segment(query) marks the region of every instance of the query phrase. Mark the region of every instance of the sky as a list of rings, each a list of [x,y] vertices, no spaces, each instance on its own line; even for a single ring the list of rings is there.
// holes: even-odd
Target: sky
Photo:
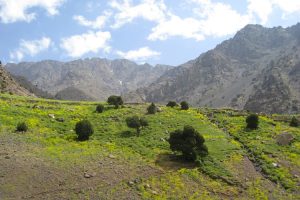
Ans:
[[[202,53],[213,48],[221,42],[234,36],[236,32],[248,24],[260,24],[266,27],[282,26],[287,27],[300,22],[300,0],[0,0],[0,60],[4,63],[12,62],[16,63],[26,61],[54,60],[67,61],[96,57],[112,59],[124,58],[140,63],[179,65],[197,57]]]

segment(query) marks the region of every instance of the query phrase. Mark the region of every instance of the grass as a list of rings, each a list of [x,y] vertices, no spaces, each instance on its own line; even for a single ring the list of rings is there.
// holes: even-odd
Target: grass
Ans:
[[[177,108],[172,108],[161,106],[162,111],[154,115],[146,115],[147,105],[126,105],[118,110],[104,103],[106,110],[102,113],[95,113],[98,102],[77,102],[36,99],[30,99],[22,97],[1,94],[0,99],[0,138],[10,138],[21,142],[31,149],[25,152],[23,156],[41,158],[55,167],[62,168],[76,166],[85,167],[87,163],[95,159],[107,158],[111,154],[115,156],[122,162],[133,168],[149,165],[158,170],[163,171],[162,175],[146,177],[133,189],[144,199],[233,199],[244,198],[265,199],[270,195],[264,183],[268,180],[263,177],[254,179],[245,186],[242,180],[238,177],[241,173],[238,167],[243,165],[243,157],[248,156],[253,156],[270,180],[278,182],[286,189],[291,189],[287,193],[281,192],[283,188],[273,188],[278,198],[289,195],[291,199],[297,196],[292,193],[298,189],[297,180],[290,172],[294,169],[299,169],[299,140],[300,132],[299,128],[290,128],[286,122],[276,122],[267,117],[260,117],[260,129],[251,132],[244,130],[244,116],[228,115],[229,110],[225,109],[213,116],[220,124],[212,123],[207,115],[215,110],[204,109],[191,109],[184,111]],[[160,155],[171,155],[168,142],[169,133],[177,129],[181,129],[186,125],[191,125],[204,136],[209,152],[209,156],[205,158],[199,167],[190,169],[183,167],[178,170],[174,165],[174,170],[164,169],[156,164]],[[77,142],[74,130],[75,123],[83,119],[88,119],[94,127],[94,132],[89,141]],[[135,130],[127,127],[125,121],[126,117],[135,115],[142,116],[148,120],[149,126],[142,129],[140,137],[136,137]],[[284,131],[292,132],[296,137],[295,141],[291,146],[281,147],[274,143],[274,136]],[[29,128],[28,133],[16,133],[16,124],[25,121]],[[283,166],[279,168],[272,167],[273,162],[278,163],[283,160],[289,163],[287,167]],[[65,122],[58,122],[56,118],[63,118]],[[5,191],[8,184],[0,188]],[[230,135],[222,129],[227,128]],[[150,188],[145,188],[145,184],[149,184]],[[114,193],[119,190],[112,190],[109,192]],[[122,184],[114,187],[120,188]],[[55,119],[50,116],[54,115]],[[272,123],[276,124],[275,128]]]
[[[287,122],[277,122],[272,119],[272,116],[259,116],[259,128],[252,131],[245,129],[245,116],[240,116],[232,117],[232,112],[229,113],[215,113],[214,120],[219,122],[221,127],[225,127],[231,135],[239,141],[248,151],[249,156],[258,164],[261,169],[268,177],[272,181],[280,183],[285,189],[297,191],[299,189],[298,182],[299,184],[299,179],[295,173],[299,173],[300,165],[299,161],[300,157],[299,141],[300,137],[300,128],[290,127]],[[291,133],[295,137],[294,141],[291,145],[281,146],[276,143],[276,136],[285,132]],[[278,163],[279,167],[273,166]]]

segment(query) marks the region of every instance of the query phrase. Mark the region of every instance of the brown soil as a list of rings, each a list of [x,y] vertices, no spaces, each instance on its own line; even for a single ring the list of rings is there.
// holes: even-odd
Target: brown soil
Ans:
[[[19,141],[5,138],[0,136],[0,200],[13,199],[49,199],[54,200],[73,199],[140,199],[139,193],[134,187],[129,185],[128,182],[147,178],[150,176],[161,174],[161,171],[149,165],[134,166],[126,161],[115,158],[105,157],[91,160],[83,166],[74,166],[65,168],[58,166],[44,159],[36,157],[29,156],[30,150],[26,145]]]

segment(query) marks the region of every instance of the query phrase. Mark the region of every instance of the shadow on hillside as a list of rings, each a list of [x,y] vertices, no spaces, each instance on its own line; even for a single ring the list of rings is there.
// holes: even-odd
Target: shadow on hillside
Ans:
[[[182,156],[170,154],[165,153],[163,154],[159,154],[155,162],[156,164],[165,170],[170,171],[176,171],[183,168],[192,169],[197,167],[197,165],[196,163],[185,160]]]
[[[126,138],[135,137],[136,137],[136,133],[132,131],[126,130],[128,131],[123,131],[120,133],[120,137]]]

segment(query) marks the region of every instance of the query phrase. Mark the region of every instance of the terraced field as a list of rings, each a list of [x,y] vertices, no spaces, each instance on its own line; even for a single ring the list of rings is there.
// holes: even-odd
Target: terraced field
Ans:
[[[34,99],[1,94],[0,102],[0,199],[182,199],[299,199],[300,139],[300,128],[290,128],[288,122],[292,116],[260,116],[260,125],[258,130],[250,131],[245,129],[245,122],[246,112],[227,109],[219,110],[204,108],[183,111],[178,108],[169,108],[161,105],[162,112],[152,115],[146,115],[147,104],[133,105],[125,105],[119,109],[115,109],[107,105],[104,113],[95,113],[96,102],[75,102]],[[204,136],[209,153],[202,163],[195,164],[186,162],[171,152],[167,141],[169,133],[177,129],[182,129],[184,125],[191,125]],[[93,124],[95,131],[89,141],[81,142],[77,141],[74,129],[75,123],[82,119],[88,119]],[[125,118],[134,115],[144,116],[149,122],[149,126],[144,128],[141,132],[141,136],[137,137],[133,131],[126,126]],[[276,136],[286,131],[294,136],[292,144],[285,146],[281,146],[276,143]],[[17,124],[24,121],[29,125],[29,131],[25,133],[19,133],[15,131]]]

